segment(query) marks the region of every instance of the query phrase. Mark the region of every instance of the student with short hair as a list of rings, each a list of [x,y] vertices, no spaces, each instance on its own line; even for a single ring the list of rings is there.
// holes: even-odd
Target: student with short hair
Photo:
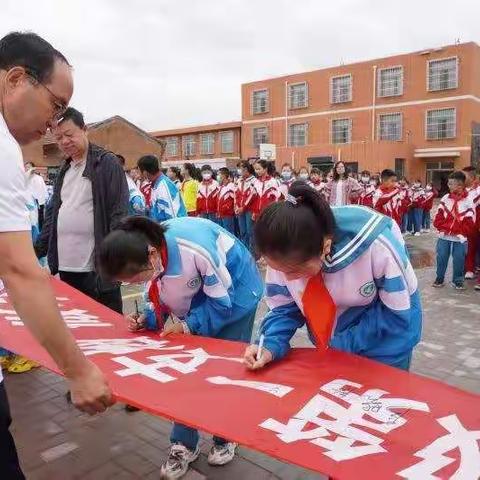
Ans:
[[[294,171],[292,166],[288,163],[284,163],[282,166],[280,176],[280,182],[279,186],[280,194],[280,198],[286,198],[289,189],[292,184],[296,179],[295,171]]]
[[[219,186],[217,208],[217,220],[220,226],[221,226],[234,235],[235,233],[234,203],[235,191],[235,185],[232,179],[231,174],[228,168],[223,167],[218,170],[218,176]]]
[[[289,341],[297,330],[307,324],[311,339],[320,350],[329,347],[356,354],[408,371],[413,348],[420,341],[422,313],[417,280],[398,226],[393,220],[366,207],[352,206],[330,208],[323,196],[302,182],[294,182],[287,199],[268,206],[261,214],[255,226],[255,244],[268,266],[266,274],[266,298],[269,309],[258,332],[264,335],[264,353],[257,359],[258,345],[252,345],[245,351],[245,363],[249,369],[259,369],[272,360],[280,360],[290,349]]]
[[[431,211],[433,207],[433,203],[438,194],[431,183],[428,183],[425,188],[425,195],[421,204],[422,212],[423,210],[422,219],[422,232],[426,233],[430,232],[431,222]]]
[[[197,203],[197,211],[198,215],[212,221],[217,222],[218,195],[219,189],[219,184],[213,177],[213,171],[211,165],[203,165],[201,169],[201,174],[202,180],[198,188]]]
[[[447,267],[450,255],[452,256],[453,268],[453,287],[458,290],[464,290],[464,268],[467,249],[467,240],[475,228],[475,211],[473,202],[465,188],[465,174],[458,170],[449,176],[448,184],[450,192],[442,198],[433,224],[440,234],[437,243],[437,266],[436,277],[433,287],[443,287]]]
[[[411,186],[409,194],[410,200],[409,220],[410,232],[415,236],[420,236],[422,228],[422,221],[423,213],[422,206],[424,199],[425,195],[425,191],[422,186],[421,180],[417,179]]]
[[[400,226],[401,224],[401,202],[400,191],[397,186],[397,180],[396,173],[392,170],[386,169],[381,172],[381,185],[374,191],[372,203],[374,209],[383,214],[391,218]]]
[[[187,215],[186,209],[182,198],[177,187],[160,169],[160,160],[154,155],[145,155],[139,159],[137,165],[143,177],[150,182],[152,187],[151,191],[150,200],[149,217],[153,220],[160,223],[173,218],[182,217]]]

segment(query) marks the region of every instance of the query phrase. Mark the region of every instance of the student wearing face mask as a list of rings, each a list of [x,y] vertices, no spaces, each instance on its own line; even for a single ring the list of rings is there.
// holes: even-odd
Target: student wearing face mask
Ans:
[[[265,207],[279,199],[280,195],[279,185],[275,178],[271,175],[274,173],[272,168],[266,160],[259,160],[254,164],[254,168],[257,178],[254,184],[256,200],[253,212],[253,221],[257,218]]]
[[[400,192],[401,208],[400,212],[401,218],[401,233],[407,235],[407,232],[409,220],[410,198],[410,186],[408,180],[403,176],[398,183],[398,187]]]
[[[216,222],[217,218],[218,198],[219,186],[218,182],[213,177],[213,171],[210,165],[203,165],[201,169],[201,174],[202,180],[198,188],[197,207],[197,212],[200,217]]]
[[[305,167],[301,167],[299,171],[299,172],[297,179],[305,182],[308,183],[309,179],[309,173],[307,168]]]
[[[234,235],[235,233],[234,208],[235,185],[232,180],[229,168],[223,167],[218,170],[219,188],[217,206],[217,219],[220,226],[221,226]]]
[[[163,329],[163,336],[173,333],[218,338],[246,342],[250,341],[256,310],[263,291],[263,283],[251,254],[239,240],[216,224],[203,219],[190,217],[168,221],[160,225],[143,217],[131,217],[123,221],[118,228],[105,239],[100,250],[101,271],[110,278],[131,283],[148,282],[146,290],[147,302],[145,311],[140,315],[132,314],[127,317],[130,331],[136,332],[145,329],[158,331]],[[198,431],[175,422],[170,438],[171,442],[170,455],[161,467],[160,478],[178,479],[188,472],[189,464],[197,459],[200,453]],[[224,465],[233,459],[237,445],[223,438],[215,437],[207,459],[211,465]],[[167,316],[172,317],[175,321],[164,322]]]
[[[433,207],[433,203],[438,194],[438,192],[434,189],[432,184],[428,183],[425,188],[425,195],[421,204],[422,212],[423,210],[422,217],[422,232],[426,233],[430,232],[431,220],[431,211]]]
[[[363,189],[357,199],[352,201],[352,203],[373,208],[373,197],[376,187],[376,183],[371,181],[370,172],[365,170],[361,172],[360,177],[360,184]]]
[[[287,163],[282,165],[281,174],[281,180],[279,188],[280,188],[280,192],[281,198],[286,198],[289,189],[292,184],[296,179],[295,174],[291,165]]]
[[[408,371],[413,348],[420,341],[422,312],[417,280],[398,226],[393,220],[366,207],[350,206],[331,208],[319,193],[302,183],[297,182],[292,185],[286,201],[281,201],[267,207],[262,213],[255,226],[255,245],[268,264],[266,275],[266,298],[269,309],[258,332],[264,335],[264,348],[261,356],[257,359],[258,345],[252,345],[246,349],[244,361],[249,369],[257,369],[286,355],[290,348],[289,342],[296,330],[307,324],[311,339],[320,350],[329,347],[356,354]]]
[[[239,178],[236,185],[234,207],[238,222],[240,238],[244,245],[251,251],[253,251],[252,235],[253,225],[253,221],[252,216],[256,200],[255,179],[255,171],[253,165],[247,161],[242,161],[237,165]]]
[[[409,223],[410,227],[410,231],[416,236],[420,236],[421,234],[423,213],[422,206],[424,199],[425,195],[425,191],[422,186],[421,182],[418,178],[412,185],[410,192],[410,219]]]

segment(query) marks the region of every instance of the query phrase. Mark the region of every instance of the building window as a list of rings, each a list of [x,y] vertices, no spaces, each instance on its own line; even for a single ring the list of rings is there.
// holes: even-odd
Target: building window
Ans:
[[[288,104],[290,109],[304,108],[308,106],[308,86],[306,81],[301,83],[291,84],[288,85]]]
[[[331,136],[333,144],[343,144],[351,142],[352,130],[352,119],[336,119],[332,121],[332,134]]]
[[[224,153],[233,153],[234,149],[234,136],[233,131],[225,131],[220,134],[221,142],[221,152]]]
[[[395,158],[395,172],[397,176],[398,179],[405,177],[405,159],[403,158]]]
[[[341,103],[348,102],[352,100],[352,75],[345,75],[343,76],[333,77],[331,80],[331,103]]]
[[[456,112],[455,108],[449,108],[445,109],[440,109],[427,111],[426,124],[426,139],[431,140],[454,138],[456,135]]]
[[[178,155],[178,141],[177,137],[168,137],[166,141],[166,152],[167,156],[174,156]]]
[[[195,155],[195,137],[192,135],[188,135],[183,138],[183,146],[184,156],[189,157]]]
[[[295,124],[289,125],[288,130],[289,135],[288,142],[288,146],[303,146],[307,144],[307,123],[301,124]]]
[[[399,141],[402,140],[402,113],[393,113],[391,114],[383,114],[379,115],[378,132],[378,139],[381,140]]]
[[[403,67],[399,66],[400,67],[396,67],[380,69],[378,73],[378,97],[385,97],[398,96],[403,94]]]
[[[200,137],[200,142],[201,154],[205,154],[209,155],[214,153],[214,135],[213,133],[210,133],[206,134],[202,134]]]
[[[448,58],[450,59],[434,60],[428,61],[428,91],[439,91],[449,89],[457,88],[458,84],[458,62],[457,58]]]
[[[266,127],[256,127],[258,128],[253,128],[253,146],[258,148],[259,145],[263,143],[267,143],[269,142],[268,133],[268,128]]]
[[[260,114],[268,112],[269,108],[269,97],[267,88],[262,90],[259,90],[252,92],[251,101],[251,109],[253,114]]]

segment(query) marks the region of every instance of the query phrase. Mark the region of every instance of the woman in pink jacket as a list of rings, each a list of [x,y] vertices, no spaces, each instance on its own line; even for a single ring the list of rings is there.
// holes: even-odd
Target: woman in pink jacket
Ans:
[[[329,181],[325,189],[325,193],[327,200],[331,206],[341,206],[350,204],[352,200],[359,196],[363,190],[361,185],[353,178],[348,176],[347,168],[343,162],[339,161],[334,165],[333,174],[333,179]]]

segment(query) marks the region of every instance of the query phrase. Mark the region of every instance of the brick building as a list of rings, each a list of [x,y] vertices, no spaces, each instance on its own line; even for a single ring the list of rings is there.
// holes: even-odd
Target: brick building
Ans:
[[[166,144],[163,166],[180,165],[185,162],[190,162],[199,167],[205,164],[209,164],[216,169],[225,166],[233,167],[241,157],[241,122],[230,122],[208,125],[153,132],[149,134]]]
[[[154,154],[161,158],[164,150],[164,144],[159,140],[150,135],[146,132],[120,116],[113,116],[103,121],[92,123],[87,126],[88,130],[88,135],[91,142],[99,145],[115,153],[123,155],[127,159],[127,164],[131,167],[135,166],[139,157],[148,154]],[[44,138],[27,146],[22,148],[25,161],[32,161],[41,169],[46,167],[53,170],[61,164],[63,157],[52,135],[49,132]]]
[[[472,42],[439,48],[254,82],[242,85],[242,153],[244,157],[255,156],[261,143],[276,144],[276,165],[289,162],[297,168],[309,164],[327,168],[336,160],[344,160],[355,170],[368,169],[374,173],[388,167],[412,179],[432,180],[439,185],[451,170],[478,163],[480,136],[480,47]]]

